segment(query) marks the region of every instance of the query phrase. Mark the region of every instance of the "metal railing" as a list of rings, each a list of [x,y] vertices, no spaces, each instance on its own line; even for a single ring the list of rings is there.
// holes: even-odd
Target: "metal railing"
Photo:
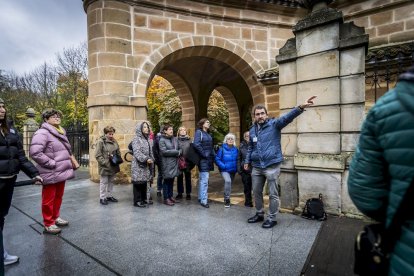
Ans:
[[[384,47],[385,48],[370,49],[366,58],[366,67],[365,78],[367,98],[375,103],[379,97],[381,97],[385,92],[394,87],[398,79],[398,76],[414,64],[414,41],[409,43]]]

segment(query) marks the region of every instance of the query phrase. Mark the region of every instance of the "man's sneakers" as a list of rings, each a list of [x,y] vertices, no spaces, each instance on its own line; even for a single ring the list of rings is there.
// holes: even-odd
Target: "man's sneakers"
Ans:
[[[231,203],[230,205],[230,199],[225,199],[224,202],[224,207],[226,208],[230,208]]]
[[[65,226],[69,225],[69,222],[59,217],[55,220],[55,225],[60,226]]]
[[[60,228],[54,224],[53,225],[47,226],[44,227],[44,233],[50,234],[54,234],[55,235],[60,233],[61,232],[61,228]]]
[[[256,215],[248,219],[248,223],[253,223],[260,222],[264,220],[264,216],[263,215],[255,214]]]
[[[19,257],[17,256],[12,255],[8,254],[4,249],[4,265],[7,266],[5,265],[10,265],[14,263],[17,263],[19,261]]]
[[[266,220],[262,225],[262,228],[271,228],[275,226],[276,224],[277,226],[277,221],[269,220],[270,219]]]

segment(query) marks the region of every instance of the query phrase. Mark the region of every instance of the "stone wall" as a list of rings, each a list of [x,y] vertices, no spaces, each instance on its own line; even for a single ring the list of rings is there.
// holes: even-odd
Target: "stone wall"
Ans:
[[[88,23],[89,73],[89,95],[88,100],[90,128],[91,168],[92,180],[98,180],[96,161],[93,157],[95,144],[105,126],[112,125],[116,128],[115,136],[120,145],[122,153],[126,152],[126,147],[133,136],[136,121],[146,119],[146,90],[154,74],[159,74],[166,78],[177,90],[183,105],[183,124],[192,131],[194,127],[199,101],[183,78],[172,73],[160,70],[170,63],[190,56],[202,56],[216,59],[228,65],[241,75],[249,90],[254,103],[266,103],[272,110],[273,115],[278,113],[278,97],[274,89],[267,98],[266,90],[256,79],[256,74],[276,65],[275,57],[286,39],[293,36],[291,29],[297,17],[278,14],[277,9],[270,12],[263,12],[220,6],[207,5],[190,1],[167,0],[162,3],[155,1],[104,1],[85,1]],[[234,100],[228,104],[232,108],[231,131],[240,132],[239,107]],[[122,164],[122,170],[118,181],[127,181],[129,168]],[[231,101],[232,95],[224,95]]]
[[[360,3],[351,4],[345,3],[339,6],[340,10],[343,12],[345,21],[353,21],[358,26],[365,27],[367,33],[370,37],[369,45],[370,47],[394,43],[406,42],[407,41],[414,40],[414,2],[410,0],[395,1],[391,0],[375,1],[357,1]]]

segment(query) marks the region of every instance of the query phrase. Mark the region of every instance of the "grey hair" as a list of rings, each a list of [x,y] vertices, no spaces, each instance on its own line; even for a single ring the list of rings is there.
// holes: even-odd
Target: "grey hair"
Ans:
[[[234,144],[234,146],[238,146],[236,144],[236,138],[234,134],[233,133],[229,133],[224,137],[223,144],[225,144],[228,138],[233,138]]]

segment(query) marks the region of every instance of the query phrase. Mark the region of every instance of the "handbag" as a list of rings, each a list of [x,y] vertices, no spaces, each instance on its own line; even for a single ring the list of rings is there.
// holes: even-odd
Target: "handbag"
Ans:
[[[111,166],[117,166],[123,163],[123,160],[118,150],[114,150],[110,155],[109,157],[109,161]],[[103,145],[106,150],[109,154],[109,152],[106,146],[106,144],[104,141]]]
[[[414,178],[409,187],[388,228],[385,227],[385,223],[378,223],[365,226],[363,230],[357,235],[354,247],[355,256],[354,263],[354,273],[358,275],[388,275],[390,260],[390,254],[393,250],[396,242],[399,238],[401,233],[401,226],[408,217],[410,208],[409,204],[414,192]]]
[[[72,165],[73,170],[77,170],[80,166],[80,165],[74,155],[72,155],[74,154],[70,155],[70,158]]]
[[[123,160],[121,156],[118,152],[119,151],[114,151],[112,155],[110,156],[109,160],[111,165],[114,166],[118,166],[118,165],[123,163]]]
[[[180,155],[182,156],[178,156],[178,166],[180,170],[184,170],[187,169],[187,163],[184,157],[185,156]]]

